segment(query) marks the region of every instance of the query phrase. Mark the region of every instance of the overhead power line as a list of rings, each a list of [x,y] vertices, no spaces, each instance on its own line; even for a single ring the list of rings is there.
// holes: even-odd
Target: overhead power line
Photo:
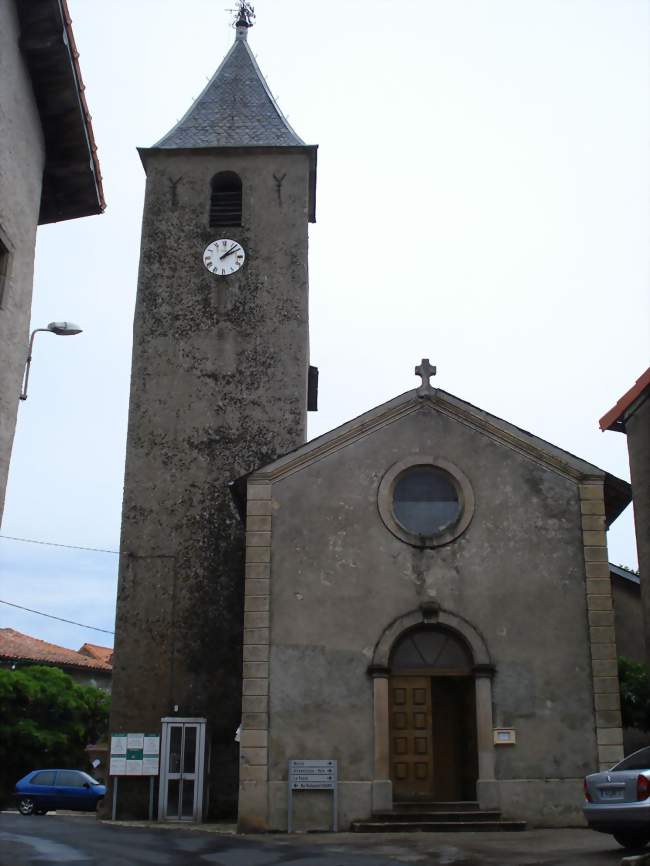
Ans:
[[[39,611],[0,599],[0,603],[22,610],[55,620],[108,634],[114,635],[114,631],[92,626],[67,619]]]
[[[83,546],[58,543],[39,540],[8,536],[0,533],[0,538],[26,543],[70,549],[104,553],[108,554],[119,555],[119,551],[107,549],[96,548]]]

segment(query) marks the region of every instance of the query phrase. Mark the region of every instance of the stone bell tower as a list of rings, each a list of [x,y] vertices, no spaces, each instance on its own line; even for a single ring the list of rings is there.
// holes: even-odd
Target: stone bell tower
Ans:
[[[199,717],[207,719],[204,814],[227,815],[236,810],[237,748],[234,737],[240,721],[244,579],[244,532],[230,491],[233,481],[305,441],[309,359],[308,306],[308,222],[315,220],[316,146],[307,146],[290,127],[273,98],[247,43],[252,9],[240,1],[234,44],[206,87],[180,121],[156,145],[139,151],[147,175],[135,320],[117,611],[111,732],[160,731],[162,717]],[[120,788],[121,814],[146,812],[147,789],[126,778]]]

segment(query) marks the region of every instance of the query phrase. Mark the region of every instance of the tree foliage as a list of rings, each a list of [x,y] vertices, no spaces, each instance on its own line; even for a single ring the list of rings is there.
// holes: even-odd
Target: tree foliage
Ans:
[[[71,677],[58,668],[43,666],[32,666],[15,669],[0,669],[0,798],[6,797],[18,779],[33,769],[53,767],[85,768],[87,763],[86,746],[103,738],[107,734],[110,696],[100,689],[75,683]]]
[[[646,665],[621,656],[618,661],[622,717],[624,727],[633,727],[646,731],[650,731],[650,681]]]

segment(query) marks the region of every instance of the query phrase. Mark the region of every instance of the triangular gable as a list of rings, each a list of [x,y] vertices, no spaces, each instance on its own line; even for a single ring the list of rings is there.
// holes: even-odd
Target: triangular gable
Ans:
[[[409,391],[310,441],[248,475],[248,483],[267,483],[277,481],[302,469],[372,434],[376,431],[422,409],[439,412],[511,449],[559,474],[579,482],[600,482],[604,484],[608,526],[631,501],[631,489],[628,483],[611,475],[598,467],[512,424],[439,389],[434,389],[431,395],[419,397],[416,390]]]

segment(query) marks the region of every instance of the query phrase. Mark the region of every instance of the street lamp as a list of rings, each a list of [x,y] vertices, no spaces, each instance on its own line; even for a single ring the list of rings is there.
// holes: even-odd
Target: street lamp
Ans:
[[[82,329],[77,325],[71,322],[52,322],[48,324],[46,328],[39,328],[32,331],[30,338],[25,370],[23,387],[20,396],[21,400],[27,400],[27,389],[32,358],[33,345],[36,333],[43,331],[51,333],[60,336],[67,336],[76,335],[82,332]]]

